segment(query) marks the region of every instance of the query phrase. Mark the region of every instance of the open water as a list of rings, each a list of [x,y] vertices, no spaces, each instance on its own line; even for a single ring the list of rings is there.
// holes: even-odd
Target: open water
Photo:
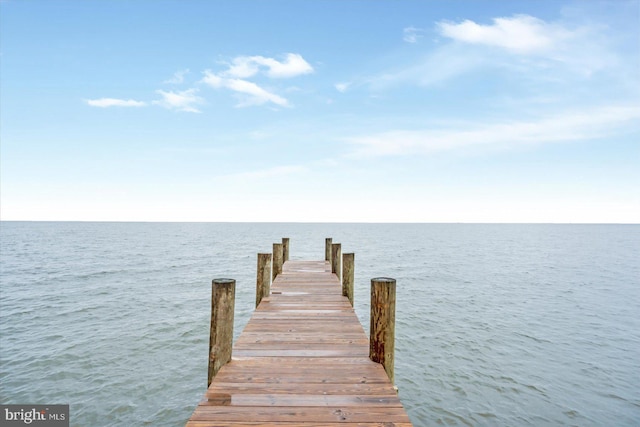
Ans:
[[[0,227],[0,403],[70,404],[72,426],[183,426],[206,389],[211,278],[228,276],[237,280],[235,336],[239,335],[254,309],[256,252],[270,252],[272,243],[291,237],[291,259],[324,259],[324,237],[343,243],[343,252],[356,252],[356,310],[361,321],[368,329],[370,277],[385,276],[397,278],[396,380],[402,400],[415,426],[640,426],[640,225],[281,224],[157,223],[42,223],[1,222]]]

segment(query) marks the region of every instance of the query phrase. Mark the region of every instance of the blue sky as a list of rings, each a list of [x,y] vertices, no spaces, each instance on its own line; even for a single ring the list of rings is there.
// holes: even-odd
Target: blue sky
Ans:
[[[17,1],[0,1],[0,31],[1,219],[11,220],[402,222],[640,222],[640,1],[630,1],[298,1]]]

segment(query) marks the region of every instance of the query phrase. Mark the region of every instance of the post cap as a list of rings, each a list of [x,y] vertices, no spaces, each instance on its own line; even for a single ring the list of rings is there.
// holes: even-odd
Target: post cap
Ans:
[[[395,283],[396,281],[396,279],[385,277],[379,277],[377,278],[372,278],[371,280],[372,282],[387,283]]]
[[[212,283],[215,284],[226,284],[235,283],[235,279],[223,278],[216,278],[218,279],[213,279]]]

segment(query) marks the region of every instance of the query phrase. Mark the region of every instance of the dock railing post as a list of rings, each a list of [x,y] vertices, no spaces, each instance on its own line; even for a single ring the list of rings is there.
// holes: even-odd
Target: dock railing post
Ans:
[[[391,382],[394,383],[395,335],[395,317],[396,295],[396,280],[391,278],[372,278],[371,283],[370,336],[370,359],[375,362],[382,364]]]
[[[282,238],[283,252],[283,262],[285,262],[289,260],[289,248],[290,238]]]
[[[257,258],[257,269],[256,292],[256,308],[259,305],[263,297],[267,297],[270,293],[271,273],[272,253],[258,253]]]
[[[208,370],[208,387],[213,379],[222,366],[231,360],[232,350],[235,297],[235,289],[236,281],[233,279],[214,279],[212,282],[212,297]]]
[[[335,273],[340,281],[342,277],[341,264],[342,259],[341,250],[341,243],[332,243],[332,273]]]
[[[273,243],[273,255],[272,259],[273,263],[272,272],[272,279],[275,279],[277,275],[282,273],[283,263],[283,243]]]
[[[332,261],[332,238],[326,238],[325,241],[325,261],[328,261],[331,265]]]
[[[342,290],[343,296],[347,296],[353,308],[354,302],[354,253],[345,253],[342,257]]]

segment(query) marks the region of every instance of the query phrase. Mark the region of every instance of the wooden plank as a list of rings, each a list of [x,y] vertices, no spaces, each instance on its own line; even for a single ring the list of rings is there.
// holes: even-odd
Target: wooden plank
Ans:
[[[272,350],[250,349],[238,349],[238,351],[234,350],[233,354],[243,357],[275,357],[279,356],[284,357],[362,357],[368,357],[369,352],[368,348],[365,350],[348,348],[350,349],[336,349],[332,350],[320,349],[304,349]]]
[[[371,376],[375,377],[380,376],[383,372],[378,364],[372,365],[362,365],[358,366],[348,365],[336,365],[332,366],[328,364],[315,366],[309,365],[290,365],[287,363],[281,363],[270,366],[268,371],[263,366],[249,365],[242,366],[234,362],[226,365],[219,371],[216,377],[219,381],[227,375],[255,375],[253,374],[272,375],[277,374],[283,376],[290,375],[297,376],[301,376],[301,370],[305,370],[303,378],[309,379],[317,374],[323,377],[334,377],[338,379],[357,373],[358,375]],[[350,384],[350,381],[345,382]]]
[[[209,393],[216,393],[240,394],[244,393],[249,394],[316,394],[339,395],[389,395],[395,393],[395,389],[390,384],[384,383],[356,383],[352,384],[336,383],[294,383],[288,382],[270,383],[268,388],[264,384],[257,382],[226,382],[218,381],[210,387],[205,395],[205,399]]]
[[[237,427],[241,426],[248,427],[276,427],[280,426],[285,427],[335,427],[336,423],[308,422],[250,422],[216,421],[189,421],[185,427]],[[412,427],[412,423],[393,423],[393,424],[386,422],[356,422],[354,423],[340,422],[339,426],[350,427]]]
[[[309,367],[343,366],[352,365],[362,365],[373,366],[379,369],[380,365],[373,362],[367,358],[340,358],[328,359],[308,357],[293,357],[286,360],[286,366],[290,366],[297,365],[305,369]],[[245,366],[252,366],[266,368],[278,364],[282,364],[282,359],[277,357],[272,358],[266,357],[255,358],[249,357],[239,357],[234,355],[232,362],[228,365],[241,363]]]
[[[287,261],[271,286],[272,294],[264,297],[233,347],[233,359],[220,369],[188,423],[187,427],[226,426],[306,426],[327,427],[339,424],[348,426],[409,427],[411,423],[383,367],[369,359],[369,341],[348,299],[342,296],[342,285],[326,261]]]
[[[366,407],[348,407],[344,408],[331,406],[325,407],[253,407],[231,406],[198,406],[191,417],[192,421],[236,421],[249,422],[253,421],[280,422],[298,422],[302,421],[343,423],[344,422],[377,422],[383,419],[387,422],[397,423],[410,422],[403,408],[370,406]]]
[[[249,407],[253,406],[270,407],[325,407],[329,406],[346,407],[376,406],[379,407],[402,407],[396,393],[385,395],[341,395],[337,394],[333,395],[321,394],[300,393],[290,394],[277,394],[273,393],[267,394],[259,394],[239,393],[237,394],[226,392],[215,393],[207,392],[207,398],[201,402],[200,406],[244,406]],[[229,396],[229,399],[224,401],[222,405],[214,399],[219,396]]]

